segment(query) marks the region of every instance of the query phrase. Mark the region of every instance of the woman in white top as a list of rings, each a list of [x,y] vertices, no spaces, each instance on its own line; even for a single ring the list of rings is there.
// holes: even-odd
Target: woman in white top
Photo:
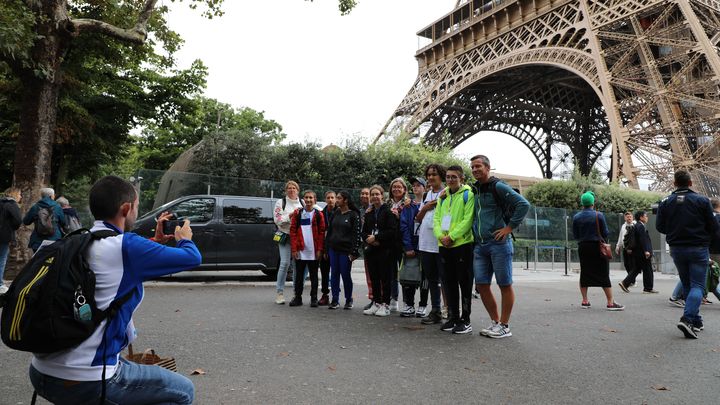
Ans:
[[[291,180],[285,184],[285,196],[277,201],[275,205],[273,218],[278,230],[281,234],[278,243],[280,257],[280,261],[277,276],[276,290],[277,288],[276,304],[284,304],[285,300],[283,294],[286,280],[289,268],[294,273],[294,264],[291,258],[290,232],[291,216],[298,208],[302,208],[303,204],[299,198],[299,184]]]

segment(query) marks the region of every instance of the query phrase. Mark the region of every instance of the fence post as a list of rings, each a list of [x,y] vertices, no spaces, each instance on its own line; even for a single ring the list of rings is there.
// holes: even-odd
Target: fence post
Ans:
[[[568,223],[569,215],[568,217],[567,212],[564,208],[565,214],[564,213],[565,222],[565,237],[566,241],[565,248],[565,276],[568,276],[568,266],[569,262],[570,250],[568,239]]]
[[[537,207],[534,208],[535,229],[535,249],[534,260],[535,258],[534,265],[534,271],[537,271],[538,255],[538,226],[537,211]]]
[[[526,246],[526,270],[529,270],[529,246]]]

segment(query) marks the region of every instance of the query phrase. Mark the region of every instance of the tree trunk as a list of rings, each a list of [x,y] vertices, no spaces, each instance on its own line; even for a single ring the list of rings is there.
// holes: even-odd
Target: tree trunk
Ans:
[[[22,209],[25,213],[40,197],[40,188],[49,186],[53,142],[56,128],[57,107],[60,82],[60,64],[66,50],[69,37],[64,31],[63,14],[64,0],[35,2],[41,8],[32,11],[44,17],[39,20],[37,33],[41,36],[34,45],[32,52],[34,67],[23,69],[19,74],[23,89],[23,94],[19,133],[15,151],[14,170],[14,185],[22,190]],[[17,242],[10,253],[5,279],[13,279],[19,270],[30,257],[31,251],[27,247],[32,227],[22,226],[18,231]]]

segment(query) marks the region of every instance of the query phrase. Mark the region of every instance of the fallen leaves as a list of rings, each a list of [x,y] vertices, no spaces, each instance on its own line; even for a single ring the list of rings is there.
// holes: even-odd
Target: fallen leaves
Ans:
[[[332,372],[335,372],[337,369],[335,365],[330,365],[329,367],[328,365],[328,370]]]
[[[278,357],[289,357],[290,353],[288,352],[280,352],[279,354],[278,352]]]
[[[669,391],[671,390],[667,387],[662,385],[654,385],[651,387],[655,390],[660,391]]]
[[[191,372],[191,375],[204,375],[207,373],[201,368],[197,368]]]
[[[617,333],[617,330],[612,328],[606,327],[601,330],[603,331],[613,333]]]

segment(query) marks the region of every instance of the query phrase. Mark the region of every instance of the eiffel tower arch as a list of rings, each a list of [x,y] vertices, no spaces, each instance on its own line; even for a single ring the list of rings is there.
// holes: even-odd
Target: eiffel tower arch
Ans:
[[[545,177],[552,177],[554,169],[552,150],[559,145],[569,152],[583,174],[587,174],[606,152],[611,156],[609,178],[638,188],[638,178],[650,180],[652,190],[672,189],[672,171],[683,168],[692,172],[696,191],[711,195],[720,194],[720,52],[720,0],[461,0],[452,11],[417,33],[425,43],[415,54],[420,68],[417,79],[376,139],[404,132],[419,137],[428,145],[455,147],[481,131],[490,130],[502,132],[520,140],[533,154]]]

